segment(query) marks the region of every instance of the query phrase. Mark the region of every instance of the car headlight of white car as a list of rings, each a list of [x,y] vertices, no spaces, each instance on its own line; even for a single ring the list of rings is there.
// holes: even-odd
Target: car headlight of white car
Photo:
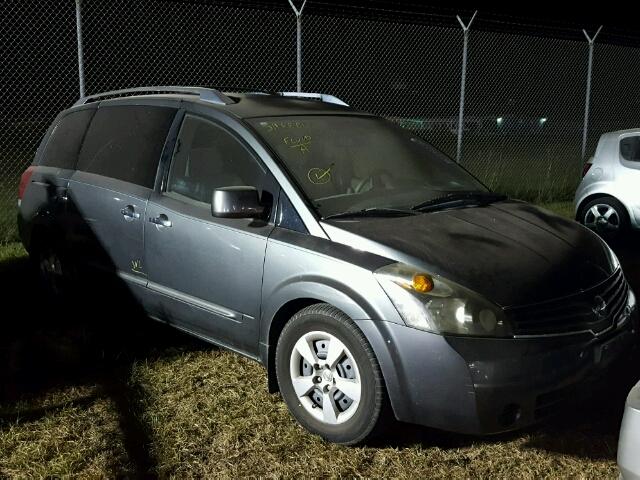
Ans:
[[[394,263],[381,268],[374,272],[376,278],[398,311],[407,326],[436,333],[458,335],[497,337],[511,337],[512,332],[502,310],[476,293],[444,278],[424,272],[404,263]]]

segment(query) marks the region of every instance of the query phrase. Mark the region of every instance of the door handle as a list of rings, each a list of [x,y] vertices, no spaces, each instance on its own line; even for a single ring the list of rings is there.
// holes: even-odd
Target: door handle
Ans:
[[[149,220],[150,222],[159,226],[166,227],[171,227],[172,223],[165,214],[161,214],[157,217],[150,217]]]
[[[128,218],[137,219],[141,216],[140,215],[139,213],[135,212],[133,205],[127,205],[125,208],[121,209],[121,213],[124,217]]]

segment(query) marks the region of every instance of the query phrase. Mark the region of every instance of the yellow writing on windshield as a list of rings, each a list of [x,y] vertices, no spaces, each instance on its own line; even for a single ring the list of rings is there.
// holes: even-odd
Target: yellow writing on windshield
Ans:
[[[283,142],[289,147],[293,149],[297,149],[302,154],[310,152],[310,148],[312,139],[310,135],[305,135],[300,137],[284,137]]]
[[[293,120],[289,121],[267,122],[262,122],[259,124],[269,132],[272,132],[278,130],[287,129],[291,129],[304,128],[305,124],[300,121]]]
[[[328,183],[331,179],[331,170],[332,166],[326,169],[315,167],[310,169],[308,173],[308,177],[309,181],[313,184],[320,185]]]

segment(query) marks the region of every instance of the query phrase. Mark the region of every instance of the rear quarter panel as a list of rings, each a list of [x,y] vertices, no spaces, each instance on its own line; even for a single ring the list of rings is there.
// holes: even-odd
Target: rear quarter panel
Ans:
[[[57,228],[61,232],[65,230],[65,218],[66,208],[65,201],[69,180],[74,171],[52,167],[36,166],[29,183],[26,188],[18,213],[18,224],[21,240],[26,249],[29,250],[34,229],[39,227],[48,228]]]

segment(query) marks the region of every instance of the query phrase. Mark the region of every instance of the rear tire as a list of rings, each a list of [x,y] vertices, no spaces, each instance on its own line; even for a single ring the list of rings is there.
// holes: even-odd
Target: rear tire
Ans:
[[[291,413],[301,425],[311,432],[331,442],[350,445],[360,443],[377,435],[382,432],[389,418],[387,394],[379,365],[372,349],[363,333],[343,312],[327,304],[316,304],[305,308],[294,315],[285,326],[278,340],[275,360],[277,377],[280,391]]]
[[[64,249],[56,242],[49,244],[42,241],[38,241],[31,250],[30,255],[31,260],[39,280],[40,285],[46,295],[53,301],[58,302],[62,300],[68,296],[72,287],[72,283],[75,270]]]
[[[617,238],[629,228],[629,218],[628,213],[623,204],[613,197],[600,197],[589,202],[582,207],[579,217],[579,222],[607,240],[612,240]]]

